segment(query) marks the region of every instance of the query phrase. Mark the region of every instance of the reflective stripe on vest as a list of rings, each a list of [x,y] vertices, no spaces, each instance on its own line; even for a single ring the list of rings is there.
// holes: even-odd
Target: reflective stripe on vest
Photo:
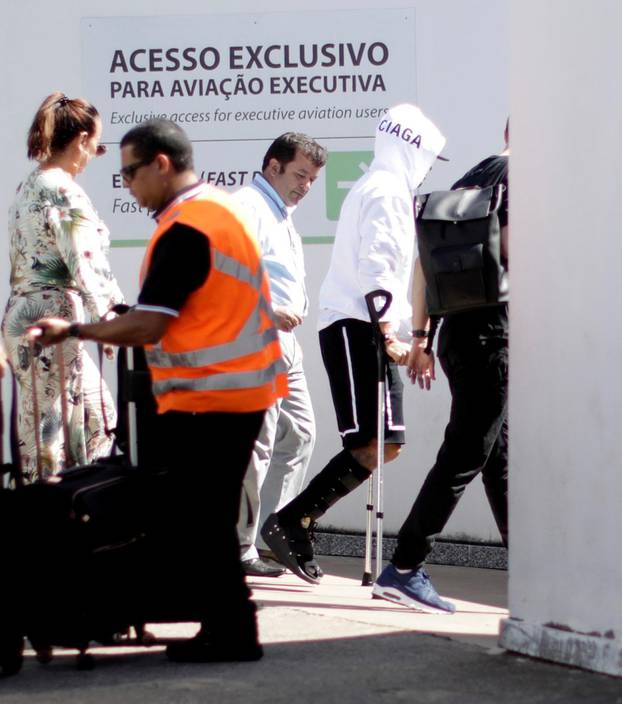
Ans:
[[[262,291],[263,272],[260,266],[254,275],[248,267],[234,259],[216,250],[212,254],[212,265],[214,269],[232,277],[242,283],[249,285],[259,293],[258,302],[234,341],[213,345],[192,351],[175,353],[164,351],[159,343],[145,350],[148,366],[159,368],[186,367],[202,367],[245,356],[259,352],[272,342],[278,339],[278,330],[273,326],[262,332],[257,332],[261,325],[260,311],[266,313],[271,320],[273,317],[272,310]]]
[[[152,367],[160,368],[183,367],[201,367],[216,364],[236,358],[259,352],[272,342],[278,339],[278,331],[274,328],[270,328],[262,333],[257,334],[250,338],[220,344],[193,351],[176,353],[164,352],[159,345],[145,350],[148,363]]]
[[[262,370],[239,372],[231,372],[214,374],[206,377],[190,378],[179,377],[153,382],[153,388],[155,395],[161,395],[171,391],[185,390],[196,391],[215,391],[239,389],[250,389],[260,387],[267,383],[275,383],[275,376],[286,372],[286,367],[284,362],[281,358],[276,360],[268,367]]]

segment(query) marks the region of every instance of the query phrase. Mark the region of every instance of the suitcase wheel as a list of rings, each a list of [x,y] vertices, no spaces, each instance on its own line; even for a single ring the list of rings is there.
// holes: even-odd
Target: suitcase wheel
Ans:
[[[36,651],[36,658],[39,663],[43,665],[49,664],[53,659],[53,650],[51,646],[40,646],[35,649]]]
[[[134,625],[134,629],[136,636],[136,641],[140,644],[146,647],[149,647],[155,644],[156,638],[154,634],[146,629],[145,630],[144,624]]]
[[[10,638],[4,638],[0,644],[0,670],[3,677],[5,677],[17,674],[22,669],[23,659],[24,641],[22,636]]]
[[[86,652],[80,652],[76,657],[76,668],[83,671],[95,669],[95,660],[94,656]]]

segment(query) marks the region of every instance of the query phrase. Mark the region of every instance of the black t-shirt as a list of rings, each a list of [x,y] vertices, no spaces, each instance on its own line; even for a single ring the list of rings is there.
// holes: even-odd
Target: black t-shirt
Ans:
[[[501,205],[498,214],[501,227],[508,225],[508,173],[509,161],[508,156],[495,155],[487,158],[478,164],[470,170],[451,187],[453,189],[477,186],[484,188],[502,183],[505,187],[503,192]]]
[[[161,308],[167,310],[179,312],[190,294],[197,289],[205,282],[210,270],[210,257],[209,240],[205,235],[191,227],[176,222],[167,230],[154,247],[148,272],[138,298],[139,305]]]

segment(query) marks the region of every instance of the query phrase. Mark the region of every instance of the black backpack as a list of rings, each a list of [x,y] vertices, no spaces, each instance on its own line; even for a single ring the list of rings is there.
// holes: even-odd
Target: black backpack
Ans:
[[[419,255],[426,280],[426,298],[430,318],[436,318],[449,314],[500,304],[508,300],[507,274],[501,258],[501,231],[498,214],[505,186],[500,183],[485,187],[469,187],[446,191],[438,191],[415,197],[415,212]]]

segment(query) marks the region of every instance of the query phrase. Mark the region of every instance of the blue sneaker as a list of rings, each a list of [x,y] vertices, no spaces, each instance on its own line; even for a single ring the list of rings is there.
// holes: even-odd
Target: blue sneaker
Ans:
[[[427,573],[422,569],[413,570],[406,573],[399,573],[393,564],[389,564],[380,575],[374,585],[372,592],[373,596],[406,606],[422,612],[442,614],[454,614],[455,606],[451,603],[441,598],[434,587]]]

